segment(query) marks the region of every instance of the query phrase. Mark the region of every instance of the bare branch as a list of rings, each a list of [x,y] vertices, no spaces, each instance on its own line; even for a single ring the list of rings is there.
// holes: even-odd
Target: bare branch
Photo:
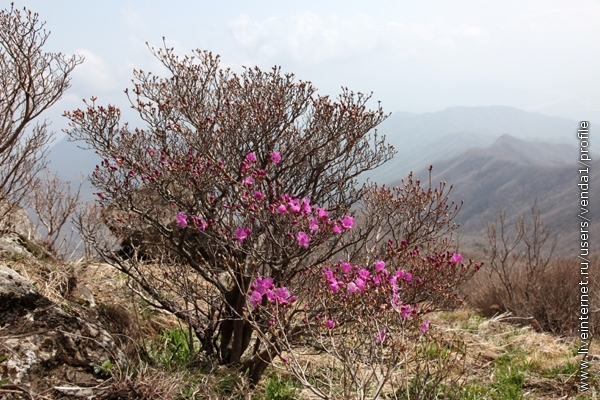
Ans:
[[[70,74],[76,66],[82,62],[82,58],[55,53],[44,52],[43,48],[50,34],[44,27],[45,23],[39,20],[38,14],[26,9],[20,11],[12,5],[10,10],[0,10],[0,88],[0,165],[0,203],[16,205],[21,201],[33,183],[35,175],[45,167],[45,152],[52,136],[45,121],[36,124],[30,132],[28,128],[33,120],[58,101],[70,84]],[[6,217],[11,211],[12,207],[3,207],[4,211],[0,218]]]

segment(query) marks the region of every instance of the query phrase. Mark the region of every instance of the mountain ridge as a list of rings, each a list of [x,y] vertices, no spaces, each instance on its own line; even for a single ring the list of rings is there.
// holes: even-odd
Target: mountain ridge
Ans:
[[[556,151],[556,145],[551,143],[535,142],[525,142],[508,135],[500,138],[489,148],[473,148],[456,157],[435,164],[431,176],[432,182],[444,181],[453,184],[452,199],[465,202],[456,220],[461,225],[460,232],[466,237],[469,244],[480,246],[485,235],[487,223],[492,223],[497,219],[499,206],[506,210],[508,223],[512,224],[522,215],[529,216],[531,206],[536,203],[543,219],[558,238],[557,250],[561,253],[566,254],[577,251],[579,222],[577,216],[579,209],[579,189],[577,185],[579,174],[577,160],[578,149],[573,146],[560,145],[564,153],[562,160],[555,160],[548,155]],[[600,162],[593,162],[590,175],[590,198],[600,198]],[[513,151],[524,143],[538,151],[534,157],[523,159],[521,153]],[[422,169],[414,175],[424,182],[429,181],[429,170]],[[600,226],[592,226],[590,235],[600,235]],[[597,208],[591,205],[589,214],[591,218],[598,214]],[[392,186],[401,182],[391,182]]]

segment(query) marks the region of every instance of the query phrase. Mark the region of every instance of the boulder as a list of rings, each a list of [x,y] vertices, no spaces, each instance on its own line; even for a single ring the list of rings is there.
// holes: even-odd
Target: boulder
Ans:
[[[0,204],[0,216],[4,216],[0,220],[0,253],[11,258],[18,258],[27,257],[32,255],[40,259],[51,258],[53,257],[46,249],[36,243],[41,241],[41,236],[36,226],[31,220],[25,210],[19,206],[13,205],[10,211],[6,213],[8,206],[6,202]]]
[[[61,307],[40,294],[29,281],[8,267],[0,264],[0,361],[0,381],[8,380],[3,387],[25,392],[32,398],[38,398],[33,394],[46,393],[64,394],[70,390],[86,389],[82,393],[95,393],[93,387],[98,386],[98,381],[104,379],[112,366],[125,364],[126,359],[112,335],[96,323],[83,319],[66,304]]]
[[[155,260],[159,259],[165,262],[184,262],[178,254],[170,249],[172,245],[164,238],[159,229],[135,213],[127,210],[128,205],[114,203],[102,208],[101,219],[105,225],[120,243],[121,248],[117,254],[124,259],[129,259],[135,257],[141,260]],[[163,227],[169,230],[178,231],[175,219],[178,210],[149,187],[145,187],[137,190],[132,197],[137,208],[144,209],[151,218]],[[192,229],[187,232],[188,240],[195,240],[200,247],[206,239],[199,231]]]
[[[136,257],[140,259],[157,259],[165,255],[164,248],[164,240],[156,228],[134,213],[122,209],[116,202],[102,209],[101,218],[103,222],[120,243],[121,247],[118,255],[125,259]],[[165,226],[174,227],[175,212],[170,210],[169,204],[149,188],[139,188],[133,196],[135,202],[147,205],[147,209],[152,211],[152,216]]]
[[[32,256],[42,260],[47,259],[53,259],[54,257],[50,252],[43,247],[28,239],[24,236],[15,232],[10,232],[0,237],[0,254],[3,253],[10,258],[20,258]]]
[[[27,240],[36,242],[41,240],[41,235],[36,226],[31,220],[25,210],[19,206],[13,205],[12,208],[8,214],[0,219],[0,232],[11,232],[23,237]],[[0,203],[0,216],[4,215],[5,211],[9,206],[5,203]]]

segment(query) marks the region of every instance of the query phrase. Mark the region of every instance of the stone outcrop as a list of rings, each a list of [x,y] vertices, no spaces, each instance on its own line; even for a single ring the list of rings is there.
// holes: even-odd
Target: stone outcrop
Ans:
[[[112,335],[98,324],[87,320],[80,312],[66,304],[60,306],[40,294],[29,281],[8,267],[0,264],[0,361],[0,381],[7,380],[2,389],[12,388],[17,392],[30,393],[23,398],[35,398],[34,393],[52,393],[73,396],[89,396],[94,394],[94,387],[104,378],[99,371],[108,366],[123,364],[126,359]]]
[[[122,210],[115,204],[103,208],[101,218],[104,224],[119,241],[121,248],[117,255],[125,259],[136,257],[142,260],[154,260],[159,259],[163,261],[182,262],[181,257],[174,251],[170,250],[171,246],[159,231],[157,227],[146,221],[134,213]],[[140,188],[132,195],[134,203],[140,208],[146,210],[153,220],[168,230],[177,230],[175,218],[178,210],[149,188]],[[200,246],[203,241],[203,235],[191,228],[187,233],[188,240],[195,240]]]
[[[156,228],[142,219],[134,213],[121,210],[115,203],[103,208],[101,216],[102,221],[111,232],[118,240],[121,246],[121,249],[118,254],[123,258],[130,258],[135,256],[141,259],[154,259],[165,255],[162,251],[164,240]],[[169,210],[169,204],[151,190],[147,188],[141,188],[133,196],[136,203],[147,204],[148,209],[153,210],[152,215],[163,225],[169,227],[174,227],[175,212]]]
[[[11,232],[23,237],[27,240],[32,241],[41,241],[41,236],[35,224],[31,220],[25,210],[19,206],[13,205],[9,213],[4,217],[0,219],[0,232]],[[0,215],[4,215],[4,213],[8,207],[6,203],[0,203]]]
[[[22,208],[17,206],[13,206],[9,213],[0,219],[0,254],[10,257],[26,257],[32,255],[39,259],[52,258],[53,256],[44,248],[38,244],[41,240],[41,236],[36,226],[30,219],[26,211]],[[7,208],[6,203],[0,203],[0,215],[4,215]]]

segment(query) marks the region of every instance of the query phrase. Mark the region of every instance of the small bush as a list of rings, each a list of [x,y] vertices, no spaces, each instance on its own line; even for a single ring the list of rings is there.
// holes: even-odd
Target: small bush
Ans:
[[[148,356],[154,365],[164,367],[166,370],[171,371],[178,368],[187,366],[193,360],[194,356],[199,350],[199,346],[196,341],[190,339],[189,333],[186,330],[179,328],[164,331],[158,340],[150,344],[149,349],[147,351]]]
[[[285,377],[280,374],[273,374],[265,381],[265,393],[264,400],[293,400],[298,399],[298,390],[300,386],[298,381],[291,377]]]
[[[525,325],[531,325],[535,330],[550,332],[557,334],[577,334],[579,327],[580,289],[579,283],[580,279],[578,261],[573,259],[555,258],[547,265],[545,269],[538,272],[536,278],[537,284],[527,291],[526,284],[526,277],[522,270],[518,270],[510,276],[511,292],[512,296],[507,293],[499,278],[486,274],[487,268],[473,278],[467,285],[470,295],[468,302],[485,316],[490,317],[508,311],[517,319],[512,320]],[[600,327],[600,321],[592,316],[590,326],[591,332],[597,332]],[[598,269],[598,260],[591,260],[590,272],[592,276]],[[590,293],[599,293],[600,288],[590,287]],[[594,298],[590,298],[590,304],[597,302]],[[594,281],[590,281],[590,285],[594,285]]]
[[[487,317],[506,312],[510,312],[514,317],[513,321],[530,326],[539,331],[545,331],[557,334],[576,334],[580,326],[579,315],[581,304],[581,280],[579,259],[554,256],[556,241],[551,240],[551,232],[541,218],[535,203],[531,209],[530,217],[521,216],[512,226],[507,222],[505,212],[500,209],[498,222],[488,225],[488,261],[480,273],[474,276],[464,289],[470,294],[469,303]],[[594,304],[595,300],[592,296],[599,292],[600,285],[590,279],[590,295],[589,304]],[[598,266],[598,258],[591,258],[588,272],[592,277]],[[600,322],[591,315],[590,332],[595,332],[600,326]]]

